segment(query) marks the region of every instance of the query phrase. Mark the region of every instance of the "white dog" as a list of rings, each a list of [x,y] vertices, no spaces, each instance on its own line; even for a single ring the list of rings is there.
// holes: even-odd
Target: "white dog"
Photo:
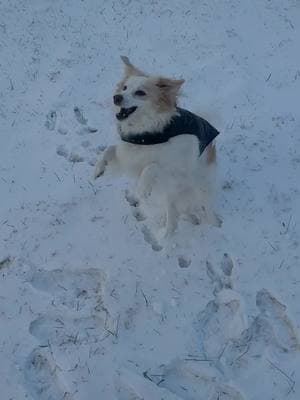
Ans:
[[[165,234],[169,234],[176,229],[179,216],[184,216],[194,223],[206,222],[215,225],[220,225],[212,209],[212,185],[213,177],[211,173],[214,168],[216,153],[213,141],[219,132],[206,121],[192,113],[177,106],[177,97],[184,80],[178,80],[148,75],[132,65],[127,57],[121,56],[125,66],[125,78],[118,84],[113,100],[116,107],[116,115],[118,131],[121,139],[120,143],[107,148],[96,165],[95,172],[95,179],[103,174],[107,165],[113,165],[122,173],[135,176],[137,180],[137,197],[141,201],[151,198],[160,199],[158,204],[163,208],[165,228]]]

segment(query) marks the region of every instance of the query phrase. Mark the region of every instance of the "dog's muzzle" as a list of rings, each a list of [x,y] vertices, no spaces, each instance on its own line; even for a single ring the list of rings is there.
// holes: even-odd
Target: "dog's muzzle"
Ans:
[[[116,118],[121,121],[122,120],[124,120],[129,117],[132,113],[136,111],[137,107],[138,106],[132,106],[134,107],[126,108],[121,108],[119,113],[116,114]]]

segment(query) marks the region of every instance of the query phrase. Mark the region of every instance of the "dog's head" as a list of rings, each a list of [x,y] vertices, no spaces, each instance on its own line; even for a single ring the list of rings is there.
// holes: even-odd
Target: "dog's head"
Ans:
[[[116,92],[113,97],[113,101],[116,108],[116,115],[120,128],[123,133],[141,133],[147,131],[154,131],[161,130],[170,120],[176,112],[176,103],[179,90],[184,80],[176,80],[162,77],[150,76],[134,66],[127,57],[123,56],[121,58],[124,63],[125,69],[125,75],[123,79],[117,86]]]

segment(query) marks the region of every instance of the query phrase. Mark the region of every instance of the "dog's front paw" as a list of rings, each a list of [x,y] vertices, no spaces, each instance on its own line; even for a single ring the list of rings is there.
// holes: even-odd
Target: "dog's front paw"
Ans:
[[[103,172],[104,174],[106,164],[101,160],[97,162],[96,165],[94,172],[94,179],[96,179],[102,175],[103,175]]]

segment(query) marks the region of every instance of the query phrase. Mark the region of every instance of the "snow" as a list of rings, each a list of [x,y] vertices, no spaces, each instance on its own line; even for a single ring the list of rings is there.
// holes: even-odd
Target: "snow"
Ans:
[[[79,400],[96,399],[117,400],[150,399],[213,400],[300,399],[300,363],[298,331],[300,322],[299,223],[300,120],[299,105],[300,78],[299,27],[300,9],[297,0],[149,1],[145,0],[95,1],[47,0],[41,1],[0,1],[0,207],[0,301],[0,376],[1,398],[7,400]],[[181,105],[210,119],[222,132],[218,139],[217,209],[223,220],[222,228],[181,223],[178,230],[168,242],[158,242],[128,197],[129,183],[126,179],[105,175],[96,181],[92,180],[94,162],[106,146],[118,141],[111,107],[113,90],[122,73],[120,54],[128,55],[137,66],[150,72],[186,79]]]

